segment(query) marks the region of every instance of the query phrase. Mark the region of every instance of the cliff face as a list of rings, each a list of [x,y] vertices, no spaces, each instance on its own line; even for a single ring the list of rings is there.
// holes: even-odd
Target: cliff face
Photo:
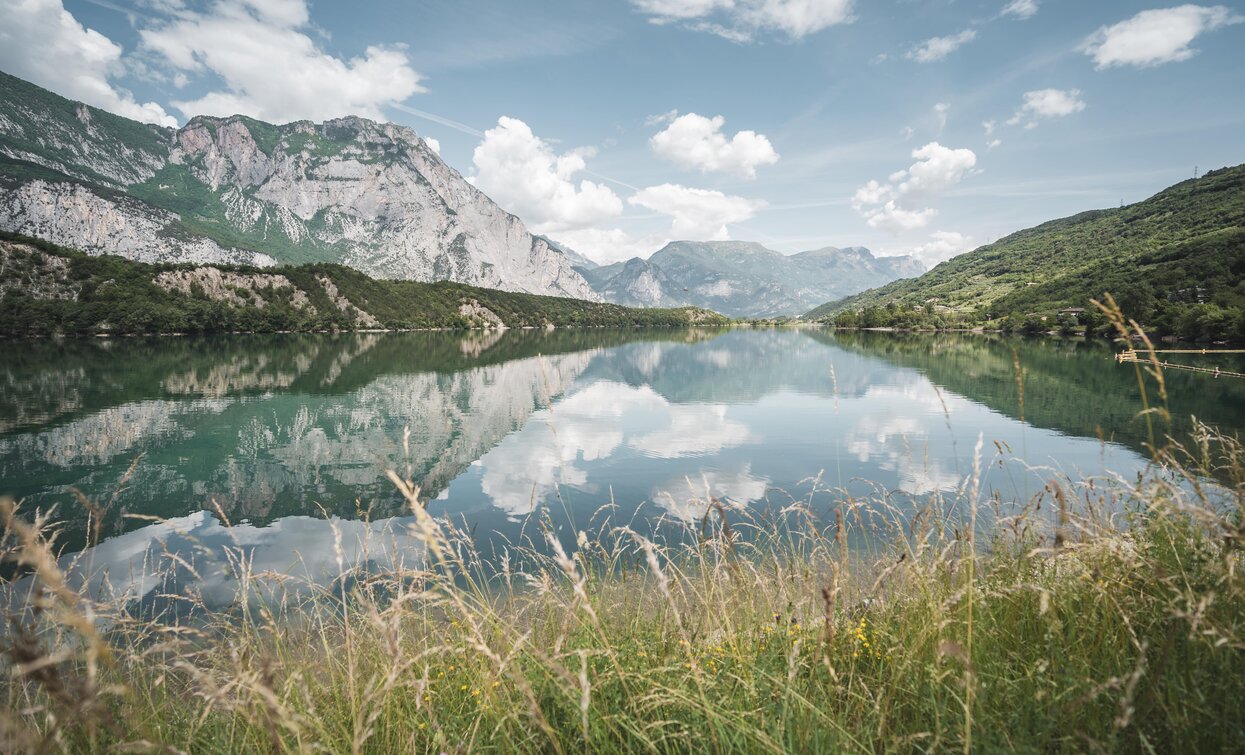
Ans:
[[[224,247],[207,237],[180,232],[180,216],[119,193],[101,191],[97,188],[73,182],[36,179],[0,190],[0,229],[76,247],[91,254],[115,254],[141,262],[158,263],[190,262],[212,264],[244,264],[267,267],[277,261],[267,254],[236,247]]]
[[[275,126],[243,117],[194,119],[177,131],[139,124],[61,97],[0,73],[0,229],[31,235],[94,253],[112,253],[143,261],[216,263],[341,262],[376,277],[427,281],[451,280],[490,288],[600,300],[562,252],[528,232],[521,220],[505,212],[440,159],[416,133],[408,128],[353,118]]]

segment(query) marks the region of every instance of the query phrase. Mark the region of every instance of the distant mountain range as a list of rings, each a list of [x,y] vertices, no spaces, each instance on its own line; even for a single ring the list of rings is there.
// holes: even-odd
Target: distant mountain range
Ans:
[[[933,305],[935,309],[981,321],[1006,317],[1049,316],[1064,308],[1091,308],[1090,300],[1110,291],[1127,314],[1159,332],[1209,340],[1245,334],[1245,165],[1211,171],[1197,179],[1182,181],[1141,202],[1115,209],[1093,210],[1023,230],[942,263],[925,274],[823,304],[805,315],[810,319],[826,319],[842,313],[882,307],[917,308]]]
[[[278,126],[242,116],[192,118],[182,129],[171,129],[137,122],[76,102],[0,71],[0,229],[95,254],[116,254],[139,262],[272,265],[336,262],[376,278],[427,281],[447,280],[486,288],[606,301],[636,307],[699,306],[742,318],[800,314],[821,303],[925,271],[917,261],[906,257],[875,258],[864,248],[824,249],[788,256],[747,242],[672,242],[649,258],[602,266],[546,237],[530,235],[521,220],[503,210],[442,161],[421,137],[408,128],[349,116],[319,124],[303,121]]]
[[[345,264],[375,277],[421,281],[448,280],[497,289],[599,300],[563,254],[528,232],[521,220],[503,210],[442,161],[421,137],[408,128],[351,117],[318,124],[302,121],[278,126],[239,116],[224,118],[197,117],[176,130],[136,122],[68,99],[0,72],[0,228],[97,254],[111,253],[146,262],[240,263],[260,265],[330,262]]]
[[[859,247],[840,249],[830,247],[787,256],[756,243],[734,241],[671,242],[646,260],[637,258],[600,267],[577,255],[572,258],[575,268],[605,300],[630,306],[669,307],[690,305],[710,309],[732,317],[770,317],[799,314],[828,299],[839,298],[902,278],[923,274],[925,267],[912,257],[875,257],[866,249]]]

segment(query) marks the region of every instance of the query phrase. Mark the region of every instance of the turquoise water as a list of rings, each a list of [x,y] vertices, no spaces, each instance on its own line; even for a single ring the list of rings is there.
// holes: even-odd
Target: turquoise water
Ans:
[[[972,470],[974,447],[982,440],[983,494],[1026,500],[1054,476],[1133,475],[1145,466],[1147,434],[1134,368],[1116,363],[1106,343],[948,335],[836,334],[821,330],[599,331],[505,333],[305,335],[8,343],[0,383],[0,493],[19,497],[25,510],[54,508],[65,554],[77,552],[92,538],[75,490],[109,509],[92,560],[138,598],[155,593],[155,580],[122,578],[175,551],[208,565],[178,579],[197,583],[222,606],[234,600],[232,577],[211,580],[203,574],[233,569],[220,552],[228,546],[245,550],[253,570],[299,574],[318,584],[335,577],[339,558],[385,567],[421,554],[406,529],[410,512],[384,473],[391,468],[420,485],[430,513],[452,519],[489,554],[520,538],[536,511],[573,543],[575,531],[619,522],[650,530],[656,522],[695,522],[704,516],[710,495],[756,515],[800,501],[824,515],[845,495],[885,494],[901,505],[956,492]],[[1234,432],[1245,427],[1245,381],[1170,372],[1171,408],[1180,425],[1190,414]],[[1241,371],[1229,356],[1215,362]],[[1015,375],[1020,361],[1024,401]]]

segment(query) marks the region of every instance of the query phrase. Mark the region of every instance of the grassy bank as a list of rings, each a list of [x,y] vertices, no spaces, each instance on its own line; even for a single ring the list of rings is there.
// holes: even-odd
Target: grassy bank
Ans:
[[[194,612],[202,597],[191,591],[167,597],[184,618],[142,616],[96,594],[85,599],[34,512],[0,500],[5,556],[31,574],[35,609],[17,614],[5,639],[6,676],[0,750],[259,752],[653,751],[658,752],[1231,751],[1245,742],[1245,448],[1199,424],[1190,437],[1164,440],[1163,373],[1138,367],[1153,422],[1153,467],[1135,479],[1056,479],[1032,500],[1004,501],[979,488],[980,472],[1005,452],[983,440],[960,489],[901,503],[884,491],[870,500],[841,496],[830,511],[811,511],[794,502],[779,516],[750,517],[709,497],[701,522],[643,535],[606,512],[590,532],[557,532],[539,511],[527,524],[528,539],[486,568],[468,534],[426,515],[417,489],[397,472],[390,478],[409,501],[422,551],[404,566],[378,573],[337,545],[342,577],[326,584],[256,570],[240,545],[228,563],[239,585],[239,609],[227,615]]]

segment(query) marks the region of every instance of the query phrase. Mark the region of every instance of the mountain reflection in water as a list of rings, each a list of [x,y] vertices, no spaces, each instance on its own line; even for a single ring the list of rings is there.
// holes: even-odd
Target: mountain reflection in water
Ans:
[[[485,553],[516,540],[530,514],[540,511],[564,534],[612,520],[650,527],[662,519],[693,523],[704,516],[710,496],[753,512],[802,500],[826,516],[839,496],[884,490],[904,500],[958,489],[973,466],[973,447],[983,438],[989,462],[982,487],[1007,499],[1028,499],[1054,475],[1133,474],[1144,465],[1145,426],[1136,416],[1141,404],[1133,368],[1115,364],[1105,344],[1075,341],[1024,341],[975,336],[833,333],[821,330],[580,331],[506,333],[298,335],[12,344],[0,377],[0,493],[20,497],[24,509],[55,507],[66,554],[82,549],[87,539],[86,518],[73,490],[106,502],[132,467],[105,521],[103,541],[80,560],[94,570],[78,578],[130,594],[138,603],[193,581],[213,608],[238,600],[236,579],[222,554],[230,544],[273,573],[296,574],[308,584],[330,584],[339,572],[334,547],[379,569],[423,558],[406,528],[411,512],[383,473],[391,468],[420,485],[430,513],[459,521]],[[1245,427],[1245,385],[1185,373],[1168,375],[1173,414],[1184,423],[1190,414],[1232,431]],[[205,567],[153,576],[145,570],[171,552]],[[1014,364],[1022,367],[1023,408]]]

